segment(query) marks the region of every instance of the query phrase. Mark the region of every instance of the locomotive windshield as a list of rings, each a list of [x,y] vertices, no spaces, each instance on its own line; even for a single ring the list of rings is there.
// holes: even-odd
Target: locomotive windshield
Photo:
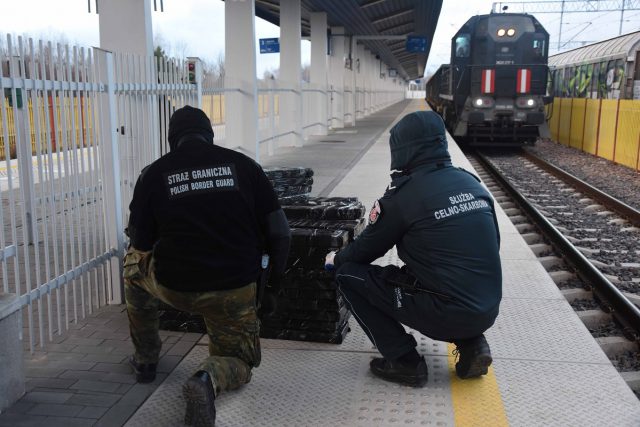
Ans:
[[[456,37],[455,42],[455,47],[456,57],[460,58],[464,58],[469,57],[470,51],[470,34],[461,34]]]
[[[534,60],[537,60],[539,62],[546,63],[546,55],[547,57],[546,48],[546,43],[545,36],[541,34],[540,35],[536,35],[533,41],[533,54]]]

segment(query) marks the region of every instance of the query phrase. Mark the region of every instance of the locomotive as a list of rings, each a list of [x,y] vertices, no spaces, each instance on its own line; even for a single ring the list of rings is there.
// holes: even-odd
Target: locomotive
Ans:
[[[547,64],[549,43],[549,35],[536,18],[528,14],[508,13],[493,13],[471,17],[452,38],[450,64],[442,65],[428,81],[426,87],[426,100],[433,110],[441,115],[449,131],[458,142],[471,146],[517,146],[535,143],[537,137],[550,138],[544,106],[552,101],[552,97],[546,96],[549,71]]]

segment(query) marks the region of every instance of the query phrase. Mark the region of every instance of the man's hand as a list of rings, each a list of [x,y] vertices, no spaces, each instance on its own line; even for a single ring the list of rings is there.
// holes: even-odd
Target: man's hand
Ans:
[[[330,271],[334,269],[334,260],[336,253],[335,251],[331,251],[326,255],[324,268],[326,269],[324,270]]]

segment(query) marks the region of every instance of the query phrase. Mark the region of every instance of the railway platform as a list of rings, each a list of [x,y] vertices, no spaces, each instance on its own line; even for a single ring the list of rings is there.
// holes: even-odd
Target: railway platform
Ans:
[[[640,426],[640,403],[609,361],[503,211],[497,206],[502,241],[503,299],[497,323],[486,333],[495,360],[487,376],[465,381],[455,377],[453,346],[414,333],[429,367],[429,383],[423,388],[410,388],[385,382],[372,376],[368,370],[369,359],[379,354],[352,318],[351,331],[341,345],[262,339],[262,365],[254,371],[251,383],[216,400],[218,426],[502,426]],[[132,349],[128,336],[126,313],[123,306],[109,306],[90,317],[44,351],[25,355],[29,381],[27,394],[4,414],[0,414],[0,426],[18,425],[181,426],[184,412],[181,387],[207,352],[205,335],[163,332],[164,346],[158,379],[151,385],[134,384],[133,375],[128,374],[126,360]],[[381,196],[388,182],[389,155],[387,130],[408,112],[428,108],[422,99],[396,104],[368,117],[355,127],[334,132],[301,148],[285,149],[261,162],[265,165],[307,166],[315,169],[314,194],[335,196],[357,196],[368,207]],[[452,140],[448,141],[454,165],[474,170]],[[399,263],[396,252],[390,251],[379,263]]]

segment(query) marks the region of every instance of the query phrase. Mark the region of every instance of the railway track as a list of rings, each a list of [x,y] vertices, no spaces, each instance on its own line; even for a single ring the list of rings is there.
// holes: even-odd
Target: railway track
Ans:
[[[473,153],[469,159],[530,247],[624,379],[640,399],[640,262],[640,212],[529,153]]]

